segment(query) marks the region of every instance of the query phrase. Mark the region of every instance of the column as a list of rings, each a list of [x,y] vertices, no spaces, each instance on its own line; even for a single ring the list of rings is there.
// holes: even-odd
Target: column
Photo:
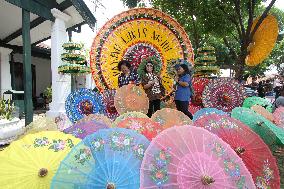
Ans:
[[[65,113],[65,101],[67,97],[71,91],[71,76],[67,75],[58,74],[58,66],[62,64],[61,55],[64,51],[62,47],[63,43],[67,42],[67,36],[65,22],[72,18],[70,16],[62,12],[57,9],[53,8],[51,12],[55,18],[55,22],[52,23],[51,40],[51,60],[52,82],[52,101],[49,105],[50,110],[45,114],[49,117],[56,117],[61,113]]]
[[[12,89],[11,84],[11,80],[10,65],[9,60],[10,62],[10,54],[12,51],[11,49],[0,47],[0,72],[1,81],[0,79],[1,98],[3,97],[3,93],[8,90],[10,90]]]

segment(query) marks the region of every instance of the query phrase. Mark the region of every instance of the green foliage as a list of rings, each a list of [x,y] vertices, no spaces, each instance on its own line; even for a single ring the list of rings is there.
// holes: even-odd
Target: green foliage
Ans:
[[[46,96],[47,101],[50,102],[52,101],[52,88],[50,87],[48,87],[44,90],[43,95],[45,98]]]
[[[0,99],[0,119],[4,119],[11,120],[12,116],[12,112],[13,112],[15,108],[13,103],[12,103],[10,99],[6,100],[2,99]]]

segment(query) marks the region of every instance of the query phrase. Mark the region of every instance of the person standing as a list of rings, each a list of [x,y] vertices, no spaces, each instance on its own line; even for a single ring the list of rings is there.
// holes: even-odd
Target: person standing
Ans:
[[[257,92],[258,92],[258,96],[264,98],[265,96],[265,90],[263,84],[263,83],[261,80],[258,85]]]
[[[161,82],[161,80],[159,76],[155,73],[154,72],[154,66],[153,62],[149,61],[148,61],[145,66],[144,70],[146,74],[142,77],[142,85],[149,99],[149,107],[147,115],[149,117],[151,117],[153,113],[154,113],[158,110],[160,110],[160,107],[161,99],[165,92],[165,90]]]
[[[118,86],[121,87],[125,85],[132,84],[140,85],[140,79],[138,73],[134,70],[131,69],[131,64],[126,60],[121,60],[118,64],[118,70],[122,72],[119,76],[118,79]]]
[[[185,64],[181,64],[176,67],[177,71],[177,75],[175,79],[175,80],[177,87],[176,91],[175,92],[175,102],[177,110],[181,111],[191,119],[193,118],[192,114],[190,113],[188,109],[190,100],[193,92],[192,89],[191,77],[190,73],[191,73],[187,65]]]

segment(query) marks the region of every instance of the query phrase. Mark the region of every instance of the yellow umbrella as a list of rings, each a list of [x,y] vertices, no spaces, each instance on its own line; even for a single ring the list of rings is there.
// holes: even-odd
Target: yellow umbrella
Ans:
[[[14,142],[5,150],[5,155],[1,155],[0,168],[0,184],[1,188],[10,189],[46,189],[50,188],[51,180],[56,172],[60,163],[69,152],[73,146],[80,142],[80,140],[70,135],[57,131],[46,131],[34,134],[30,134],[26,136],[22,139]]]
[[[261,63],[271,52],[276,42],[278,34],[278,24],[277,20],[274,16],[270,15],[268,15],[263,21],[257,30],[253,37],[252,41],[249,46],[248,49],[249,53],[246,58],[246,64],[249,66],[255,66]],[[252,30],[253,30],[256,24],[260,17],[256,19],[255,19],[252,26]]]

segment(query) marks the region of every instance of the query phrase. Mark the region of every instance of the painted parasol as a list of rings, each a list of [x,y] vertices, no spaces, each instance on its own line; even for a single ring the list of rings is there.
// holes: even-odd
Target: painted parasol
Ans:
[[[251,107],[251,109],[268,120],[272,122],[274,121],[274,119],[273,114],[268,111],[268,110],[263,107],[259,105],[255,105]]]
[[[274,151],[278,146],[283,146],[284,144],[284,131],[283,129],[278,127],[260,115],[256,113],[252,110],[247,108],[239,107],[237,107],[232,110],[231,116],[234,118],[239,120],[251,128],[254,132],[258,134],[270,148],[270,149]]]
[[[117,89],[116,96],[115,94],[115,99],[114,103],[117,110],[119,114],[123,114],[123,113],[135,111],[139,112],[146,113],[148,112],[149,104],[149,100],[145,92],[142,88],[135,85],[130,84],[128,85],[122,86],[121,88]]]
[[[125,128],[134,130],[144,135],[147,139],[151,141],[155,136],[163,130],[163,127],[158,123],[153,121],[149,118],[128,118],[122,121],[117,124],[117,127],[121,128]]]
[[[205,88],[203,92],[202,100],[204,107],[208,107],[215,108],[222,110],[226,112],[229,112],[234,108],[242,105],[244,99],[244,95],[245,93],[243,88],[236,80],[229,78],[219,78],[217,79],[211,80]]]
[[[91,121],[94,121],[99,122],[103,124],[105,124],[109,127],[113,126],[112,125],[112,121],[109,118],[102,114],[91,114],[87,116],[86,116],[76,122],[79,123]]]
[[[272,50],[276,42],[278,35],[278,23],[277,19],[273,16],[271,15],[267,15],[258,28],[253,36],[252,41],[249,46],[248,49],[248,54],[245,60],[246,65],[251,66],[255,66],[259,64],[267,57],[268,57]],[[259,16],[258,18],[254,20],[252,27],[252,31],[260,18]]]
[[[117,119],[113,122],[113,126],[116,127],[119,123],[120,122],[126,119],[131,118],[150,118],[145,114],[140,112],[136,112],[135,111],[131,112],[127,112],[123,114],[116,118]]]
[[[173,80],[167,73],[165,68],[168,61],[174,59],[184,59],[190,62],[194,62],[194,55],[191,43],[185,30],[170,16],[158,10],[150,8],[136,8],[121,13],[115,16],[111,19],[100,29],[93,42],[90,54],[90,63],[93,77],[99,90],[110,89],[116,89],[118,86],[118,77],[120,73],[117,67],[119,61],[123,59],[127,60],[131,63],[133,68],[137,69],[142,60],[149,57],[155,56],[162,64],[161,78],[167,94],[173,90]]]
[[[139,188],[140,182],[139,178],[140,176],[140,168],[144,153],[150,142],[142,135],[132,130],[119,128],[111,128],[109,129],[102,129],[95,133],[86,137],[83,141],[73,148],[73,149],[61,163],[59,168],[56,174],[53,178],[51,189],[76,189],[80,188],[89,189],[114,189]]]
[[[114,99],[116,92],[116,90],[104,90],[102,94],[102,99],[105,106],[106,111],[106,115],[111,119],[113,120],[119,116],[119,115],[115,107],[114,103]]]
[[[277,126],[284,128],[284,107],[280,107],[276,109],[273,114],[275,123],[277,124]]]
[[[202,106],[202,95],[205,88],[208,84],[210,80],[208,78],[204,78],[194,77],[192,81],[192,85],[194,90],[194,94],[192,98],[192,104],[198,106]]]
[[[208,188],[216,189],[225,188],[256,188],[249,172],[244,164],[231,147],[220,139],[220,138],[204,129],[187,125],[179,127],[173,127],[163,131],[155,138],[153,140],[145,153],[141,168],[141,183],[140,188],[144,189],[156,188],[171,189]]]
[[[248,127],[239,121],[230,117],[222,115],[212,114],[205,117],[198,119],[193,125],[204,128],[221,138],[225,142],[230,145],[241,158],[252,175],[254,181],[257,188],[280,188],[280,180],[279,173],[276,160],[273,156],[270,150],[260,137],[255,133]]]
[[[183,113],[177,110],[168,108],[164,108],[162,109],[157,111],[152,115],[151,119],[156,122],[158,123],[165,129],[169,128],[173,126],[180,126],[190,124],[192,123],[192,120]]]
[[[67,134],[71,134],[75,137],[82,139],[84,139],[86,136],[94,133],[101,129],[104,129],[109,128],[108,125],[104,124],[104,123],[92,120],[91,121],[83,122],[74,124],[73,126],[66,129],[63,132]]]
[[[72,126],[73,124],[69,119],[65,113],[61,113],[56,117],[55,118],[55,123],[56,123],[59,130],[62,131],[67,128]]]
[[[81,88],[69,94],[69,95],[66,100],[65,105],[66,113],[69,119],[74,123],[80,119],[85,115],[87,115],[97,113],[104,113],[104,109],[105,109],[102,102],[102,96],[97,93],[96,93],[89,89],[83,88]]]
[[[219,110],[215,108],[202,108],[193,115],[193,121],[195,121],[203,117],[205,117],[212,114],[225,115],[229,116],[229,114],[225,112],[224,112],[221,110]]]
[[[269,101],[264,98],[253,96],[254,97],[249,97],[244,100],[242,107],[250,108],[255,105],[259,105],[265,108],[270,112],[272,112],[272,105]]]
[[[10,144],[10,146],[5,150],[5,154],[1,155],[0,168],[1,173],[1,177],[0,182],[1,188],[18,189],[50,189],[51,180],[59,166],[60,163],[68,153],[74,145],[75,145],[81,140],[76,138],[71,135],[68,135],[58,131],[45,131],[39,133],[27,135],[23,138]]]

